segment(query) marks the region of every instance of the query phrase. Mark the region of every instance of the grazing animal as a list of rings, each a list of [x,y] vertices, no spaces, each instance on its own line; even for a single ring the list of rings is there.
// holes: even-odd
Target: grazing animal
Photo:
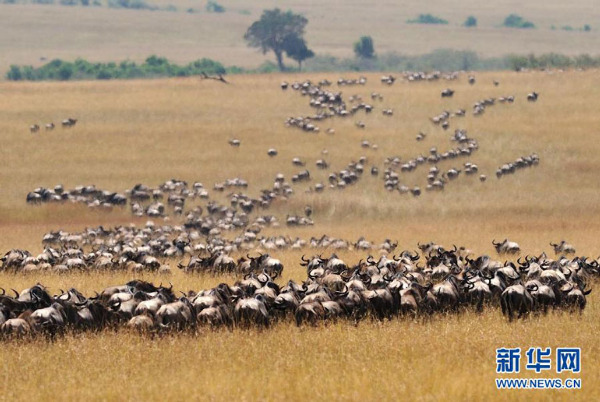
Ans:
[[[568,243],[564,240],[560,240],[562,241],[559,243],[554,243],[550,242],[550,244],[553,248],[556,255],[563,254],[575,254],[576,252],[574,246]]]
[[[521,250],[519,245],[515,242],[510,241],[507,239],[505,239],[501,242],[495,242],[495,240],[491,241],[494,246],[498,254],[502,255],[503,254],[516,254],[520,253]]]
[[[455,91],[449,88],[447,88],[441,92],[441,97],[443,98],[448,97],[452,97]]]
[[[61,122],[63,128],[70,128],[76,125],[76,124],[78,120],[73,118],[68,118],[64,120]]]

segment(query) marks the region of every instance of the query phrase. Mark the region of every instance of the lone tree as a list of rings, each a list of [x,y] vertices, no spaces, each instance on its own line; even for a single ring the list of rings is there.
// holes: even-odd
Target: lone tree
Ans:
[[[373,41],[370,36],[361,36],[359,40],[354,43],[354,51],[356,56],[360,58],[367,59],[371,59],[375,57]]]
[[[304,39],[298,36],[294,35],[289,35],[284,41],[284,46],[286,54],[288,57],[298,62],[299,71],[301,69],[303,61],[309,58],[314,57],[314,52],[308,48]]]
[[[464,23],[463,22],[463,26],[468,27],[476,27],[477,25],[477,19],[473,16],[468,16]]]
[[[306,52],[302,53],[297,53],[297,49],[286,48],[286,44],[297,44],[299,39],[306,46],[303,39],[304,29],[308,21],[303,15],[296,14],[291,11],[282,12],[279,8],[269,10],[265,10],[258,21],[254,22],[248,29],[244,36],[249,46],[253,47],[260,48],[264,54],[271,50],[275,53],[278,66],[281,71],[286,70],[283,61],[283,53],[286,52],[293,58],[291,55],[298,56],[302,54],[301,60],[307,59]]]

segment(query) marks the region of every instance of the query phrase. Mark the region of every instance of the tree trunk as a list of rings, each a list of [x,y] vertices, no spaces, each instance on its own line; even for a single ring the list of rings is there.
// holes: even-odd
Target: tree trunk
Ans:
[[[275,55],[276,55],[278,67],[279,67],[280,71],[285,71],[285,66],[283,63],[283,58],[282,51],[274,50]]]
[[[302,61],[300,60],[298,61],[299,71],[301,71],[302,65]]]

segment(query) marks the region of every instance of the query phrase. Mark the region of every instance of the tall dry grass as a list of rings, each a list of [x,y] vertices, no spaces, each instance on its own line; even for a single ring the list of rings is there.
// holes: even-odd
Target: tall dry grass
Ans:
[[[265,231],[303,237],[329,235],[356,240],[361,235],[379,242],[387,237],[398,240],[401,248],[414,248],[418,240],[464,245],[479,253],[492,253],[491,239],[509,237],[533,254],[549,249],[548,241],[564,238],[575,244],[579,254],[597,256],[599,183],[597,179],[599,142],[594,139],[600,122],[596,89],[600,80],[598,71],[558,73],[478,73],[475,87],[464,82],[398,83],[390,88],[379,84],[377,75],[370,75],[367,87],[342,87],[343,95],[382,93],[384,98],[372,115],[320,122],[322,132],[315,135],[284,127],[284,118],[312,113],[305,97],[278,89],[280,80],[337,79],[339,75],[234,77],[231,85],[193,79],[89,83],[0,84],[0,130],[3,166],[0,172],[0,253],[17,246],[39,252],[41,235],[50,229],[79,230],[91,225],[144,224],[146,219],[131,220],[127,209],[102,212],[71,205],[34,207],[25,205],[25,193],[38,186],[91,184],[120,191],[140,182],[153,186],[170,178],[202,182],[210,189],[214,183],[237,175],[249,181],[250,195],[271,184],[276,172],[293,175],[292,156],[306,158],[313,182],[297,186],[297,194],[286,203],[276,203],[270,211],[282,218],[290,211],[301,213],[305,204],[314,205],[315,227]],[[298,328],[284,322],[267,331],[221,331],[148,338],[122,332],[65,336],[57,341],[5,342],[0,349],[4,399],[49,398],[60,395],[68,399],[269,399],[417,399],[426,400],[531,399],[598,399],[594,376],[598,369],[598,298],[594,291],[582,316],[557,313],[508,324],[497,310],[414,321],[406,319],[383,323],[362,322],[357,328],[344,322],[317,328]],[[447,133],[429,123],[428,118],[446,109],[467,108],[484,97],[512,94],[517,98],[515,104],[490,106],[483,116],[451,120],[452,127],[466,128],[481,146],[470,158],[442,162],[440,168],[457,167],[469,159],[490,177],[485,184],[463,176],[443,193],[426,193],[417,199],[384,191],[381,180],[366,176],[353,188],[316,195],[303,192],[327,175],[313,167],[323,148],[330,150],[326,158],[337,171],[364,154],[380,168],[385,157],[399,155],[405,160],[436,146],[441,150],[453,146]],[[496,346],[580,346],[583,351],[583,391],[497,392],[493,383]],[[21,289],[40,281],[54,292],[72,285],[87,293],[134,278],[131,273],[18,276],[2,273],[0,286]],[[170,277],[144,274],[145,280],[171,282],[178,289],[202,289],[234,277],[186,276],[176,270]],[[540,155],[541,165],[498,180],[492,175],[498,165],[534,151]],[[69,116],[81,119],[75,129],[30,135],[28,125],[56,121]],[[284,279],[304,277],[297,252],[276,253],[285,264]],[[424,185],[425,170],[401,176],[404,183]],[[457,91],[453,99],[441,100],[438,92],[449,85]],[[339,256],[353,263],[366,254],[346,251]],[[541,93],[538,103],[526,103],[525,94],[533,89]],[[363,138],[379,145],[379,151],[360,149]],[[243,141],[240,149],[231,149],[226,140],[236,137]],[[413,140],[419,130],[429,133],[423,144]],[[394,107],[394,117],[380,116],[382,107]],[[272,160],[265,151],[274,145],[280,154]],[[368,124],[364,131],[353,126],[359,118]],[[337,130],[332,137],[323,132],[328,126]],[[210,194],[223,202],[223,195]]]

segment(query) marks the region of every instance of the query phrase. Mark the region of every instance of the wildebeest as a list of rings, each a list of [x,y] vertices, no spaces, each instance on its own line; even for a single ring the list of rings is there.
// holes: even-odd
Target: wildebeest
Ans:
[[[530,312],[534,309],[534,299],[530,292],[537,290],[537,286],[533,285],[528,289],[523,284],[516,284],[508,287],[501,293],[501,305],[503,314],[507,316],[512,321],[516,312],[519,319]]]
[[[509,241],[508,239],[505,239],[501,242],[495,242],[495,240],[491,241],[494,246],[498,254],[516,254],[520,253],[521,250],[519,246],[516,242]]]
[[[568,243],[564,240],[560,240],[562,241],[559,243],[554,243],[550,242],[550,244],[553,248],[556,255],[563,254],[575,254],[576,250],[575,250],[574,246]]]
[[[78,120],[78,119],[71,118],[67,118],[61,122],[63,128],[69,128],[75,126]]]
[[[455,91],[449,88],[447,88],[441,92],[441,96],[442,98],[447,97],[452,97]]]

